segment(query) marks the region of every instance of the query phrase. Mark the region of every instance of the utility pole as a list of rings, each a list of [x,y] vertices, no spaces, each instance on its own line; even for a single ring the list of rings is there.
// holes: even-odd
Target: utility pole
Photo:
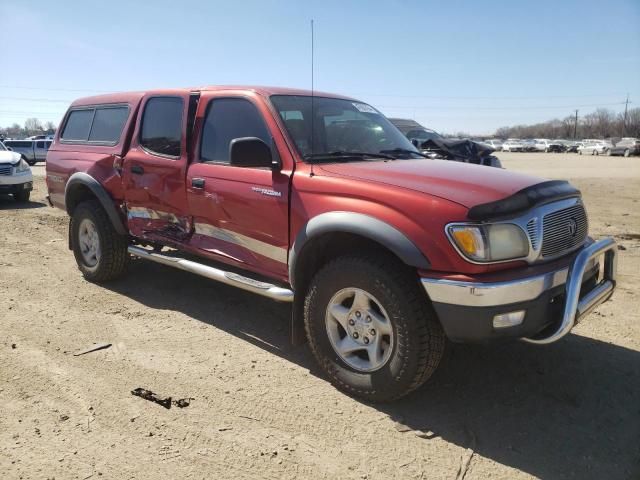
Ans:
[[[574,129],[574,133],[573,137],[575,141],[577,138],[577,134],[578,116],[578,109],[576,109],[575,112],[575,118]]]
[[[627,97],[625,103],[625,107],[623,123],[623,136],[626,135],[627,114],[628,112],[629,94],[627,94]]]

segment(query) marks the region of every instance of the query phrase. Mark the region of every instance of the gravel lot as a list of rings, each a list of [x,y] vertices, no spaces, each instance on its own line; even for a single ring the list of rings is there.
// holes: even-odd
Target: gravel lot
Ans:
[[[34,166],[36,189],[28,206],[17,206],[10,197],[0,197],[0,470],[5,478],[257,478],[351,479],[428,478],[456,479],[461,466],[469,462],[465,479],[504,478],[639,479],[640,470],[640,158],[586,157],[570,154],[513,154],[500,154],[506,168],[554,178],[568,178],[583,191],[594,237],[614,235],[622,247],[619,257],[619,287],[613,300],[602,306],[563,341],[545,348],[521,344],[453,347],[438,374],[424,388],[404,400],[390,405],[366,405],[338,392],[319,375],[308,349],[288,346],[288,307],[170,268],[135,260],[128,278],[102,287],[84,282],[66,245],[66,214],[45,205],[44,166]],[[139,386],[176,398],[193,398],[189,407],[165,409],[129,393]],[[73,353],[96,342],[112,342],[111,348],[75,357]]]

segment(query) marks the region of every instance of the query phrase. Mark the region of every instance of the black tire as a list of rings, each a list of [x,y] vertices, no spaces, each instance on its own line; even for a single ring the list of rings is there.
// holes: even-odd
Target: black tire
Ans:
[[[97,200],[90,200],[80,203],[74,210],[70,223],[72,248],[79,269],[87,280],[94,282],[104,282],[115,279],[125,273],[129,258],[127,250],[128,244],[128,238],[117,233],[103,208]],[[96,264],[90,265],[83,256],[80,245],[79,234],[81,222],[86,219],[93,223],[98,238],[100,253]]]
[[[320,366],[335,386],[351,395],[375,402],[391,401],[401,397],[416,389],[429,379],[436,370],[445,350],[446,337],[425,294],[420,288],[414,272],[393,258],[373,254],[369,256],[346,256],[335,259],[322,268],[313,278],[305,300],[304,315],[307,337],[313,353]],[[326,322],[327,308],[331,300],[339,291],[350,288],[361,289],[374,296],[387,313],[393,330],[393,339],[388,360],[379,369],[368,372],[359,371],[345,362],[331,345]]]
[[[623,152],[624,157],[630,157],[630,151],[629,149],[625,149],[624,154]]]
[[[14,200],[21,203],[25,203],[29,201],[31,191],[27,190],[16,193],[13,194]]]

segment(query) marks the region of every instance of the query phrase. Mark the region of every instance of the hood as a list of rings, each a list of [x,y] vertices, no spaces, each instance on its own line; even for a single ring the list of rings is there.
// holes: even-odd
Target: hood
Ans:
[[[449,200],[469,208],[503,199],[530,186],[544,182],[544,179],[497,168],[488,168],[484,166],[443,160],[417,159],[408,160],[357,162],[321,165],[321,169],[329,174],[359,179],[409,189]]]
[[[9,151],[0,151],[0,164],[5,164],[9,163],[13,164],[17,163],[20,159],[21,155],[15,152]]]

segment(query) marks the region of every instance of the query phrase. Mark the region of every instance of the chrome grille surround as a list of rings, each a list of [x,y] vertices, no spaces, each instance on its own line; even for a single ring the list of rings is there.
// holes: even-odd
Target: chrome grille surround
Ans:
[[[1,165],[0,166],[0,175],[7,176],[12,175],[13,165],[7,164],[3,164]]]
[[[538,230],[538,220],[536,216],[527,222],[526,228],[527,230],[527,235],[529,239],[531,248],[534,250],[538,249],[539,236],[538,235],[539,231]]]

